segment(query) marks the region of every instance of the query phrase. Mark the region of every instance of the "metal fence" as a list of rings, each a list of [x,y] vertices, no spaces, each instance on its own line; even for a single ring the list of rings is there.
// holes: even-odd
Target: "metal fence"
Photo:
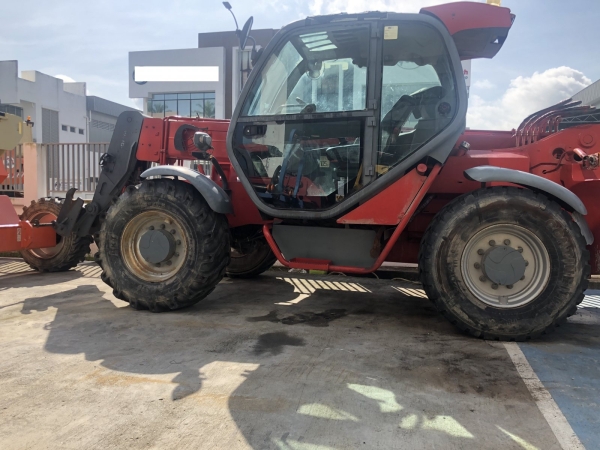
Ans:
[[[95,191],[101,169],[99,164],[101,155],[108,151],[108,143],[82,143],[78,144],[41,144],[46,151],[47,165],[47,191],[49,196],[62,196],[73,187],[78,189],[78,195],[84,198],[92,196]]]
[[[86,199],[91,199],[96,188],[101,170],[99,163],[101,155],[108,151],[109,143],[82,143],[80,144],[40,144],[45,148],[47,161],[47,195],[52,196],[64,197],[69,189],[75,187],[78,191],[76,195]],[[194,161],[185,165],[196,169],[203,168],[205,173],[210,176],[212,164],[208,161]]]
[[[23,197],[24,185],[24,176],[23,159],[22,146],[20,145],[13,150],[7,151],[0,157],[8,175],[4,181],[0,186],[0,194],[12,197]]]

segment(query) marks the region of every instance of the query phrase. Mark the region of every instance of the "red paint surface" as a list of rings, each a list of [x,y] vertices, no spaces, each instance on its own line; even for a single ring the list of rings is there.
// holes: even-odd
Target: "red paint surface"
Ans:
[[[428,178],[419,174],[416,168],[410,172],[373,198],[367,201],[336,221],[340,224],[390,225],[397,225],[405,215],[412,203],[417,193],[421,190],[423,185]]]
[[[571,190],[582,199],[588,210],[586,220],[597,241],[590,247],[591,255],[592,273],[600,275],[600,210],[597,198],[600,191],[600,169],[586,169],[574,158],[575,150],[579,149],[589,155],[600,152],[600,125],[582,125],[558,132],[559,114],[566,114],[560,105],[529,117],[517,130],[501,131],[468,130],[460,137],[451,155],[440,171],[425,177],[413,170],[379,194],[337,220],[339,224],[352,225],[396,226],[393,236],[387,240],[375,269],[384,261],[405,262],[416,262],[421,239],[432,218],[450,201],[457,196],[481,188],[481,184],[466,179],[463,172],[469,168],[484,165],[503,167],[533,173],[555,182]],[[185,136],[185,148],[182,152],[174,148],[173,139],[176,129],[185,124],[194,125],[212,136],[214,149],[210,151],[221,165],[229,182],[234,213],[227,216],[230,226],[235,227],[251,224],[264,225],[273,222],[263,219],[240,182],[228,158],[225,142],[229,121],[172,117],[163,119],[145,119],[139,143],[137,156],[139,160],[173,164],[196,159],[190,153],[196,150],[192,144],[193,131]],[[323,270],[324,264],[331,270],[353,273],[366,273],[374,269],[354,268],[330,266],[328,262],[306,260],[284,261],[282,255],[277,256],[288,267]],[[420,201],[428,193],[430,202],[413,217]],[[214,169],[210,178],[222,187],[222,182]],[[278,250],[267,229],[265,234],[273,249]],[[463,141],[470,142],[470,151],[458,148]],[[557,149],[566,152],[563,158],[557,158]],[[487,187],[503,183],[487,183]]]
[[[452,35],[464,30],[488,28],[511,28],[514,18],[511,14],[510,9],[482,3],[468,2],[456,2],[423,8],[422,7],[421,12],[427,12],[439,18],[446,26]]]
[[[303,258],[298,258],[288,261],[284,258],[271,234],[269,225],[263,225],[263,232],[266,239],[279,262],[287,267],[312,270],[324,270],[334,272],[338,272],[356,274],[365,274],[374,272],[386,261],[387,257],[402,233],[440,171],[440,166],[435,166],[420,190],[416,194],[413,199],[409,208],[383,249],[377,260],[371,268],[360,268],[356,267],[332,265],[329,261]]]

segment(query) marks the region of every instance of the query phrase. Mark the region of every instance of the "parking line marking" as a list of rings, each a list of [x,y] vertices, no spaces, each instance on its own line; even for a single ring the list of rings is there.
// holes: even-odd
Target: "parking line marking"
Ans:
[[[517,344],[511,342],[504,345],[519,374],[523,380],[539,409],[549,425],[561,446],[565,450],[585,450],[585,448],[549,392],[544,386],[536,374],[523,353]]]

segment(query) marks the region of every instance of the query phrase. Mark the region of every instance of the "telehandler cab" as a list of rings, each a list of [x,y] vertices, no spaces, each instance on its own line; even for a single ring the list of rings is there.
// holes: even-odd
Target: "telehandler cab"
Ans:
[[[187,307],[206,297],[224,276],[252,277],[268,269],[277,259],[286,267],[363,274],[374,272],[384,261],[418,263],[424,290],[440,311],[455,325],[477,337],[513,340],[529,339],[548,331],[575,312],[590,275],[590,248],[594,273],[600,273],[599,248],[592,242],[600,236],[600,215],[597,206],[600,124],[579,125],[567,120],[592,111],[569,101],[530,116],[518,129],[510,132],[464,131],[468,97],[460,60],[494,57],[504,43],[515,17],[508,9],[469,1],[424,8],[417,15],[377,12],[311,17],[284,27],[261,53],[255,53],[255,64],[230,121],[180,117],[152,118],[133,112],[123,113],[118,121],[92,203],[85,206],[70,193],[55,226],[59,234],[93,235],[100,249],[96,257],[103,270],[102,279],[113,288],[114,295],[136,308],[160,312]],[[184,166],[200,160],[213,162],[210,174]],[[241,43],[246,43],[251,21],[239,33]]]

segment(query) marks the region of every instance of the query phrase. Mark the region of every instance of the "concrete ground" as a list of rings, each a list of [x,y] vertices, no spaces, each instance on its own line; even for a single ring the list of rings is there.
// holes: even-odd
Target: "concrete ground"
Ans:
[[[23,262],[0,260],[0,449],[73,449],[153,448],[162,449],[387,449],[546,449],[577,448],[577,437],[567,436],[573,429],[586,448],[595,448],[600,443],[598,349],[600,345],[600,303],[593,292],[577,315],[550,337],[522,345],[487,342],[464,336],[437,314],[417,285],[397,281],[333,276],[319,277],[273,271],[254,280],[224,280],[207,299],[187,310],[166,314],[138,313],[113,297],[110,290],[99,278],[99,269],[90,263],[64,274],[23,273]],[[565,426],[553,421],[552,415],[566,418]],[[525,355],[526,361],[513,363],[516,354]],[[558,408],[548,414],[548,401]],[[532,367],[535,375],[524,375]]]

